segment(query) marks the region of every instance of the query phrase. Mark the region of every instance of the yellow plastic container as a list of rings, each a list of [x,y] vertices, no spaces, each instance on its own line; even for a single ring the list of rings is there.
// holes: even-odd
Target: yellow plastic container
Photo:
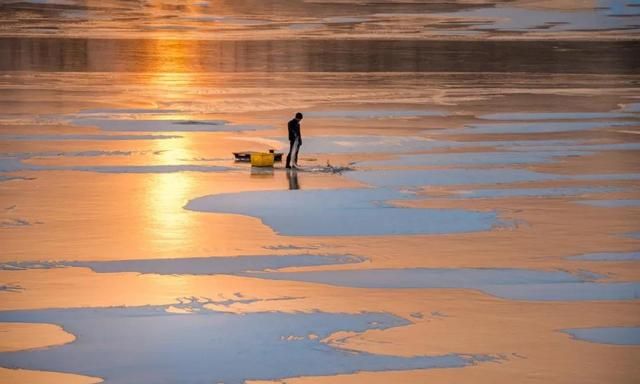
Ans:
[[[275,157],[274,153],[269,153],[255,152],[251,154],[251,165],[254,167],[273,167],[274,163]]]

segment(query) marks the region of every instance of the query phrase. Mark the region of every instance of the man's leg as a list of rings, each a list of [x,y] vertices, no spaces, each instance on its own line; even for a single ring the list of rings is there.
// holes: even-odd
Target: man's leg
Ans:
[[[297,167],[298,165],[298,156],[300,145],[300,141],[297,137],[292,146],[293,147],[292,162],[293,166]]]
[[[294,141],[290,141],[290,147],[289,152],[286,158],[286,168],[290,168],[291,164],[292,150],[293,152],[294,145]]]

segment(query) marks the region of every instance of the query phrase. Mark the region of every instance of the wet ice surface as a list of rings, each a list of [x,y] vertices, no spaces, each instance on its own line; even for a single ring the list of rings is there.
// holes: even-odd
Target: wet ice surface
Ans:
[[[622,207],[640,207],[640,200],[620,200],[584,200],[578,201],[578,203],[588,205],[600,207],[607,207],[611,208]]]
[[[471,153],[425,154],[403,155],[395,159],[374,161],[369,161],[358,163],[358,165],[365,166],[425,166],[450,165],[499,164],[528,164],[550,162],[566,156],[586,155],[590,152],[576,151],[571,153],[548,151],[546,152],[493,152]]]
[[[472,184],[499,183],[508,183],[530,181],[558,180],[563,178],[562,176],[536,172],[525,170],[504,168],[502,169],[479,169],[475,170],[467,169],[425,170],[368,171],[358,171],[350,172],[345,176],[368,184],[383,187],[439,185]]]
[[[81,165],[73,166],[58,166],[36,165],[24,163],[18,158],[0,158],[0,172],[33,171],[74,171],[104,173],[164,173],[187,172],[222,172],[231,170],[232,168],[220,166],[197,165],[189,164],[169,164],[147,165],[133,165],[111,166],[106,165],[86,166]]]
[[[575,196],[587,194],[604,193],[625,191],[625,188],[607,187],[557,187],[553,188],[526,188],[492,189],[482,189],[466,191],[456,191],[455,193],[462,198],[498,198],[524,196],[538,197],[553,196]]]
[[[348,287],[365,288],[405,289],[410,288],[461,288],[479,290],[491,295],[506,299],[534,301],[580,301],[603,300],[632,300],[640,298],[640,283],[600,283],[592,281],[600,276],[589,273],[574,275],[565,272],[553,271],[549,272],[517,269],[417,269],[390,269],[327,271],[247,273],[248,276],[270,279],[308,282]]]
[[[572,122],[556,122],[542,121],[544,122],[509,123],[473,124],[461,129],[449,129],[437,132],[440,133],[460,133],[479,134],[534,133],[571,132],[599,129],[606,129],[618,127],[635,126],[639,124],[637,121],[601,121],[594,122],[590,121]]]
[[[434,140],[422,137],[400,136],[376,136],[371,135],[367,136],[312,136],[303,138],[303,150],[308,153],[388,153],[407,152],[440,148],[446,148],[464,146],[464,143],[444,140]],[[286,141],[281,141],[284,146]]]
[[[596,328],[569,329],[561,331],[568,334],[579,340],[603,344],[626,345],[640,345],[640,327],[600,327]]]
[[[469,232],[489,230],[499,223],[496,214],[492,212],[478,212],[456,209],[412,209],[391,206],[384,201],[406,199],[409,195],[390,190],[380,189],[354,189],[352,190],[304,190],[282,191],[259,191],[213,195],[197,198],[188,202],[184,208],[195,211],[238,214],[257,217],[280,234],[298,236],[334,236],[435,234]]]
[[[568,140],[564,143],[550,144],[545,144],[544,141],[537,143],[537,141],[532,141],[525,145],[512,145],[507,142],[503,144],[496,144],[497,147],[504,147],[507,149],[514,151],[558,151],[562,153],[566,156],[573,154],[580,154],[580,152],[590,153],[596,151],[617,151],[640,150],[640,143],[633,142],[631,143],[620,143],[598,144],[590,143],[586,142],[581,144],[577,142]]]
[[[304,113],[306,117],[323,118],[359,119],[383,119],[406,118],[429,117],[435,116],[440,117],[448,116],[448,113],[443,111],[417,110],[385,110],[378,109],[374,110],[348,110],[326,111],[312,111]]]
[[[41,35],[47,32],[63,35],[79,36],[84,31],[96,36],[143,36],[161,32],[178,31],[191,38],[202,38],[212,33],[223,38],[283,38],[287,31],[295,37],[334,37],[369,38],[380,35],[398,38],[430,38],[462,35],[471,38],[490,36],[497,31],[508,38],[547,37],[554,36],[558,39],[569,36],[598,38],[610,34],[623,38],[637,34],[638,11],[634,0],[600,0],[596,2],[578,2],[567,10],[565,1],[557,5],[549,1],[546,6],[536,6],[535,2],[456,1],[446,3],[379,1],[362,1],[357,3],[342,1],[323,1],[285,0],[273,1],[266,5],[256,0],[239,3],[228,0],[212,2],[204,1],[186,5],[176,12],[169,2],[156,3],[152,2],[133,5],[121,1],[29,0],[5,2],[6,21],[19,14],[31,22],[18,25],[8,24],[7,33],[20,35],[29,34]],[[134,15],[136,24],[121,22]]]
[[[640,117],[631,113],[613,112],[576,112],[572,113],[499,113],[483,115],[478,118],[489,120],[566,120],[601,119],[630,118],[638,118]]]
[[[640,13],[635,10],[635,0],[599,0],[596,8],[587,7],[583,9],[576,9],[571,11],[551,9],[532,9],[506,6],[489,9],[483,8],[459,12],[455,15],[484,21],[479,25],[473,26],[473,30],[491,30],[516,32],[520,31],[525,32],[533,30],[543,30],[558,33],[562,31],[581,30],[593,30],[622,29],[633,28]],[[631,17],[619,17],[621,16],[633,16]]]
[[[640,103],[631,103],[623,106],[622,111],[625,112],[640,112]]]
[[[360,263],[366,260],[365,258],[347,255],[304,255],[270,256],[246,256],[166,259],[125,260],[85,262],[79,261],[5,263],[0,265],[0,269],[14,270],[23,269],[67,267],[80,267],[89,268],[95,272],[103,273],[133,272],[165,275],[170,274],[206,275],[221,274],[237,274],[241,272],[274,270],[291,267],[334,265]]]
[[[267,126],[239,124],[231,124],[222,120],[128,120],[106,119],[74,119],[71,123],[81,126],[95,126],[105,131],[120,131],[161,132],[177,132],[200,131],[228,132],[237,131],[252,131],[271,128]]]
[[[640,252],[605,252],[603,253],[594,253],[572,256],[568,258],[572,260],[597,261],[640,261]]]
[[[168,314],[165,307],[134,307],[128,308],[44,310],[32,311],[0,312],[0,321],[15,322],[56,323],[77,337],[74,342],[61,346],[38,350],[0,354],[0,365],[30,369],[67,372],[101,377],[110,383],[167,383],[222,382],[232,384],[240,384],[249,379],[273,380],[287,377],[331,375],[363,371],[401,370],[444,367],[461,367],[472,363],[472,358],[454,355],[436,356],[399,357],[344,351],[321,341],[337,331],[362,332],[369,329],[385,329],[410,324],[404,320],[388,314],[370,313],[355,315],[319,313],[302,314],[268,313],[252,313],[240,315],[207,311],[194,314]]]
[[[471,184],[497,184],[534,181],[569,180],[640,180],[640,174],[611,174],[568,176],[530,171],[521,169],[509,168],[501,168],[499,169],[444,169],[428,170],[360,171],[348,172],[346,176],[361,182],[380,187],[388,187],[442,185]]]
[[[7,141],[102,141],[121,140],[125,141],[134,140],[161,140],[181,138],[181,136],[171,135],[110,135],[88,134],[58,134],[54,135],[0,135],[0,140]]]
[[[262,285],[286,287],[276,300],[292,300],[287,291],[309,290],[304,300],[313,309],[315,298],[336,291],[323,305],[351,305],[338,297],[346,289],[307,286],[304,282],[376,288],[381,300],[401,294],[408,300],[385,302],[383,309],[420,322],[443,316],[436,308],[409,307],[421,298],[401,288],[443,288],[449,291],[420,291],[425,303],[460,294],[446,314],[464,320],[470,309],[497,301],[468,290],[519,301],[638,300],[638,282],[606,283],[610,262],[637,261],[637,253],[593,254],[574,250],[582,223],[566,226],[567,236],[541,234],[534,249],[520,250],[533,227],[502,228],[496,212],[398,208],[390,201],[424,197],[387,190],[260,191],[287,187],[283,172],[259,175],[239,165],[227,174],[193,174],[227,169],[201,165],[229,154],[228,142],[264,149],[286,140],[286,121],[297,109],[305,113],[303,154],[321,161],[364,161],[355,167],[420,166],[483,168],[428,171],[358,171],[316,181],[313,188],[325,188],[345,177],[389,187],[480,184],[446,197],[572,196],[635,190],[580,182],[580,187],[514,188],[489,185],[515,182],[579,180],[634,180],[632,153],[597,153],[638,150],[637,77],[637,9],[624,2],[561,1],[458,2],[310,0],[161,2],[130,2],[115,0],[0,1],[0,129],[2,171],[30,171],[42,180],[28,182],[9,174],[0,174],[0,197],[10,196],[19,207],[0,221],[0,244],[28,260],[63,260],[81,252],[83,261],[5,263],[2,274],[20,277],[0,285],[0,291],[16,304],[37,306],[59,292],[46,278],[37,282],[46,291],[40,297],[21,276],[86,274],[90,280],[117,281],[127,271],[135,283],[163,278],[134,273],[167,274],[191,296],[191,280],[208,281],[207,274],[228,274],[241,287],[230,300],[211,283],[211,297],[165,307],[41,310],[0,314],[0,321],[55,322],[79,337],[72,345],[0,355],[0,366],[84,373],[117,383],[236,382],[297,376],[330,375],[366,370],[393,370],[466,365],[472,361],[456,356],[402,358],[341,351],[321,341],[332,332],[387,328],[411,324],[390,314],[264,313],[233,315],[208,311],[214,307],[253,312],[255,278],[297,281]],[[496,255],[452,254],[451,266],[480,264],[488,268],[365,270],[380,258],[402,269],[416,247],[438,243],[446,252],[459,241],[474,241],[482,251],[497,236]],[[556,325],[574,316],[569,305],[500,301],[506,310],[536,306]],[[518,376],[536,375],[545,362],[533,360],[554,346],[522,345],[521,355],[532,356]],[[545,255],[550,248],[557,259],[543,258],[547,271],[501,268],[500,259],[527,269],[534,261],[528,252]],[[590,175],[577,176],[560,161],[572,155],[569,165],[588,163],[595,154],[604,159]],[[534,201],[549,221],[556,220],[556,207],[570,198]],[[620,248],[606,245],[635,240],[603,236],[590,239],[596,251]],[[65,177],[78,178],[93,185],[64,194]],[[202,255],[296,252],[289,256],[190,257]],[[405,336],[389,341],[391,348],[404,348],[405,337],[420,339],[421,333],[406,329]],[[584,372],[596,365],[575,342],[575,360],[584,359]],[[392,253],[366,252],[386,240],[394,241]],[[290,267],[349,270],[287,273],[278,270]],[[88,270],[20,271],[21,268],[84,267]],[[612,311],[599,325],[619,324],[620,313]],[[536,133],[541,140],[515,140],[512,134]],[[490,142],[477,135],[458,142],[454,137],[471,133],[491,134]],[[635,230],[627,224],[606,231],[615,235]],[[279,233],[271,233],[259,221],[223,213],[257,217]],[[597,312],[599,304],[580,303],[580,309]],[[578,265],[599,272],[563,272]],[[161,285],[149,287],[148,297],[163,293]],[[49,180],[57,199],[48,196],[43,179]],[[503,350],[487,339],[486,353]],[[394,238],[337,237],[392,234]],[[530,169],[558,169],[558,174],[534,172]],[[426,240],[400,235],[434,234]],[[525,205],[513,215],[532,215]],[[583,252],[583,262],[565,258]],[[363,299],[357,310],[373,310]],[[286,303],[293,313],[299,308],[294,300]],[[452,36],[451,40],[426,40],[435,36]],[[321,244],[303,236],[324,236]],[[585,206],[567,204],[568,209],[587,210]],[[512,311],[514,323],[527,320]],[[614,210],[624,222],[628,211]],[[523,326],[514,337],[531,333]],[[444,353],[465,352],[443,346]],[[507,365],[493,364],[498,374]],[[311,178],[301,173],[301,186]],[[27,303],[24,293],[38,297]],[[567,252],[558,256],[558,242]],[[591,377],[605,377],[604,368]],[[635,305],[632,301],[605,306]],[[384,157],[386,162],[363,162]]]

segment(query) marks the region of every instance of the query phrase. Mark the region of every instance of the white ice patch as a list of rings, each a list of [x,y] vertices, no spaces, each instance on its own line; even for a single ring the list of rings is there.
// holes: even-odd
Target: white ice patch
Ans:
[[[489,230],[499,223],[495,212],[479,212],[456,209],[419,209],[395,207],[384,202],[390,200],[406,199],[409,195],[390,190],[376,189],[346,189],[344,190],[302,190],[280,191],[261,191],[221,194],[202,197],[189,201],[185,208],[194,211],[237,214],[258,217],[267,225],[282,234],[296,236],[341,236],[438,234],[483,231]]]

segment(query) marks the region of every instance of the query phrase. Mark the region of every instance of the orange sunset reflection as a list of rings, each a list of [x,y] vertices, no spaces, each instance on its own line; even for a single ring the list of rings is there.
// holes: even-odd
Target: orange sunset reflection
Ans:
[[[194,177],[191,173],[178,172],[156,174],[148,178],[145,189],[146,213],[149,220],[147,231],[152,247],[157,250],[182,248],[193,243],[192,234],[193,223],[189,214],[181,208],[187,200],[193,197]],[[197,48],[192,44],[187,44],[179,40],[152,40],[147,42],[149,50],[156,53],[157,60],[150,62],[146,72],[149,90],[159,107],[189,100],[192,87],[195,81],[195,73],[189,72],[190,60],[197,56]],[[153,140],[153,149],[159,155],[155,156],[158,165],[179,164],[195,157],[192,148],[192,137],[187,133],[180,133],[181,139],[163,140]],[[187,112],[160,116],[164,119],[175,119],[188,120],[194,117]]]

